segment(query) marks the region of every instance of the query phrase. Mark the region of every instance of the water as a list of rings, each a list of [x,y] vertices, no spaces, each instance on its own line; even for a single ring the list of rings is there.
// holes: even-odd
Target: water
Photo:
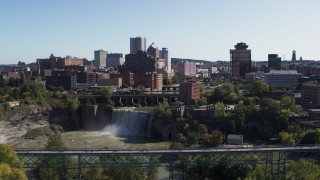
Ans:
[[[127,108],[124,108],[120,109],[114,109],[112,115],[112,119],[111,123],[104,128],[103,131],[104,132],[108,133],[114,136],[144,136],[151,137],[152,121],[153,117],[154,116],[150,113],[139,111],[135,111],[132,109]]]
[[[170,145],[170,141],[164,141],[150,137],[138,136],[119,137],[111,135],[107,133],[99,131],[68,131],[70,132],[61,133],[62,139],[67,148],[76,149],[99,149],[103,148],[112,149],[169,149]],[[29,139],[25,139],[18,143],[13,147],[17,148],[44,148],[47,141],[47,137],[41,137],[43,138]]]

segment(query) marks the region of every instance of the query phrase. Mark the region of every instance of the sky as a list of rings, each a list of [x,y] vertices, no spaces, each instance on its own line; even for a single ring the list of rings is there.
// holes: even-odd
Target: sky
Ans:
[[[208,60],[212,61],[221,60],[230,60],[229,50],[234,48],[235,43],[244,42],[251,48],[253,60],[267,60],[267,54],[274,53],[287,60],[291,58],[292,50],[296,50],[298,58],[320,60],[319,46],[320,40],[320,0],[314,0],[171,0],[0,0],[0,64],[15,64],[20,60],[28,63],[35,62],[37,58],[47,58],[52,54],[63,57],[67,55],[93,60],[94,50],[104,49],[110,53],[119,53],[128,54],[130,49],[130,37],[142,36],[147,38],[147,47],[153,42],[160,48],[166,47],[171,50],[172,57]]]

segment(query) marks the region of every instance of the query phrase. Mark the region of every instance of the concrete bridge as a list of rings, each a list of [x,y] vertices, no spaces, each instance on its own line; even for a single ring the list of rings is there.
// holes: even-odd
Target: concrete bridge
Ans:
[[[81,179],[81,168],[121,168],[140,167],[144,168],[149,167],[159,167],[163,166],[169,169],[169,179],[187,179],[188,168],[194,167],[214,165],[237,164],[260,164],[265,166],[265,176],[271,175],[272,179],[285,179],[286,175],[286,166],[293,161],[302,159],[313,162],[319,163],[320,159],[320,146],[293,146],[291,147],[263,147],[241,148],[223,148],[201,149],[187,149],[165,150],[156,149],[150,150],[97,150],[93,149],[83,150],[47,150],[17,149],[16,151],[19,157],[24,163],[24,168],[31,169],[41,166],[43,168],[64,168],[65,172],[69,169],[78,170],[77,179]],[[56,158],[53,164],[45,161],[48,158]],[[71,158],[74,160],[67,163],[66,158]]]

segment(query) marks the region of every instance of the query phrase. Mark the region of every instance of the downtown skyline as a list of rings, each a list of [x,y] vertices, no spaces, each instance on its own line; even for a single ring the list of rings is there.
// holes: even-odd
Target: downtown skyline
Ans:
[[[234,45],[240,42],[245,42],[252,51],[252,60],[267,60],[268,54],[275,53],[286,60],[290,60],[292,50],[297,50],[297,60],[302,56],[304,60],[320,60],[317,44],[320,40],[320,25],[316,23],[320,15],[318,9],[320,2],[314,0],[300,1],[296,0],[270,1],[260,1],[246,0],[239,2],[233,1],[223,2],[206,0],[194,1],[170,0],[158,1],[149,1],[145,0],[133,1],[124,0],[116,1],[77,1],[73,0],[67,1],[49,1],[45,2],[37,0],[24,1],[20,0],[7,1],[3,0],[0,4],[0,22],[3,26],[0,30],[0,47],[1,51],[0,64],[14,64],[19,61],[34,62],[38,58],[47,58],[52,53],[57,56],[64,56],[69,55],[92,60],[94,56],[94,50],[103,49],[111,53],[119,53],[128,54],[130,50],[130,37],[142,36],[147,38],[147,47],[153,42],[160,48],[165,47],[169,48],[172,53],[172,57],[208,60],[212,61],[223,60],[229,61],[230,57],[229,50],[234,49]]]

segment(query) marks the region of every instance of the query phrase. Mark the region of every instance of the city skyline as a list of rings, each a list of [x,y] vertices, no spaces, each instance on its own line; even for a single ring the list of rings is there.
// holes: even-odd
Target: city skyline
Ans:
[[[285,54],[285,60],[291,60],[292,50],[297,50],[297,58],[320,60],[320,55],[317,51],[317,43],[320,39],[320,26],[316,23],[320,15],[318,9],[320,2],[313,0],[305,2],[294,0],[284,0],[280,2],[275,0],[259,2],[247,0],[239,2],[223,2],[207,0],[196,1],[168,0],[151,2],[146,0],[132,1],[121,0],[117,1],[59,1],[61,0],[44,2],[37,0],[26,1],[15,0],[13,1],[0,1],[0,22],[3,26],[0,30],[0,47],[1,51],[0,64],[14,64],[20,61],[35,62],[37,58],[47,58],[52,54],[63,57],[67,55],[94,60],[94,50],[103,49],[111,53],[117,53],[130,54],[130,37],[142,36],[147,39],[147,47],[153,42],[160,48],[167,47],[172,53],[171,57],[210,60],[210,61],[223,60],[230,61],[229,49],[234,49],[234,45],[240,42],[245,42],[252,51],[252,60],[268,60],[268,54],[278,54],[283,59]]]

